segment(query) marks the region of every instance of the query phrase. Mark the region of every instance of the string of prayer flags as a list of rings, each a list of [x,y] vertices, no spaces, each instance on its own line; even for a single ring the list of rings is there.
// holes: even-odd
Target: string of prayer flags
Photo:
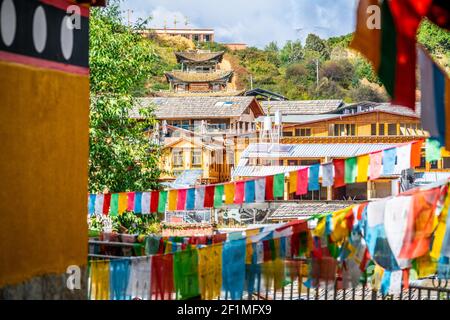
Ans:
[[[345,186],[345,159],[335,159],[333,160],[334,172],[334,187],[337,188],[344,186]]]
[[[299,169],[297,172],[297,180],[296,195],[304,195],[308,193],[308,168],[302,168],[304,169]]]
[[[421,103],[422,109],[421,116],[423,128],[430,133],[430,137],[439,141],[441,145],[450,150],[450,130],[446,128],[450,120],[450,79],[445,71],[440,68],[422,46],[418,46],[418,50],[421,76]]]
[[[317,191],[320,189],[319,180],[319,176],[320,164],[316,164],[309,167],[308,180],[308,191]]]
[[[273,194],[274,198],[282,198],[284,195],[284,182],[285,174],[283,173],[281,173],[274,176],[273,185]]]
[[[356,157],[353,157],[345,159],[345,175],[344,180],[345,184],[349,184],[354,183],[356,182],[357,174],[357,159]]]

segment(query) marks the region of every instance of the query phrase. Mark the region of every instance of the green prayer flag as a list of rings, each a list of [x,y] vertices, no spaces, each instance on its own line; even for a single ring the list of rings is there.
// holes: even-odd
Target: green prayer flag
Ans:
[[[215,189],[214,198],[214,208],[222,207],[223,203],[224,185],[216,185]]]
[[[437,161],[441,159],[441,146],[439,141],[435,139],[429,138],[431,139],[427,139],[426,144],[426,161],[428,162]]]
[[[198,269],[198,253],[196,249],[187,250],[175,252],[173,258],[173,276],[176,295],[177,300],[193,298],[200,295]]]
[[[111,195],[110,212],[110,216],[118,216],[118,204],[119,194],[117,193],[115,193]]]
[[[356,182],[357,174],[357,158],[355,157],[351,157],[353,158],[347,158],[345,161],[345,183],[347,184]]]
[[[273,196],[276,198],[280,197],[284,197],[284,177],[285,177],[284,173],[282,173],[274,176],[273,189]]]
[[[166,208],[167,196],[167,191],[160,191],[159,194],[158,211],[160,213],[164,213]]]

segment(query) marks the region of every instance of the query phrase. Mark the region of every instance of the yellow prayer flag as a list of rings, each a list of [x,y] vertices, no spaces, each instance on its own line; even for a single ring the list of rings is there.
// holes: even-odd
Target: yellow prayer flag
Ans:
[[[90,297],[91,300],[110,300],[110,266],[108,260],[94,260],[90,262],[90,276],[91,280]]]
[[[176,190],[170,190],[168,196],[168,211],[175,211],[177,207],[177,197],[178,191]]]
[[[297,190],[297,171],[294,171],[289,173],[289,193],[295,193]]]
[[[207,300],[211,300],[218,297],[220,295],[222,284],[222,244],[215,244],[211,246],[208,246],[198,249],[198,267],[199,287],[202,299]]]
[[[356,182],[367,182],[368,178],[368,170],[369,168],[370,156],[368,155],[357,156],[357,177]]]
[[[252,264],[253,247],[252,243],[247,240],[246,251],[246,264]]]
[[[123,214],[127,209],[128,203],[128,197],[127,193],[123,192],[125,193],[119,193],[118,207],[118,211],[119,215]]]
[[[260,233],[260,229],[251,229],[244,231],[246,232],[246,236],[249,241],[251,239],[248,239],[252,236],[256,235]]]
[[[233,204],[234,202],[235,187],[234,183],[229,183],[224,185],[225,203],[226,204]]]

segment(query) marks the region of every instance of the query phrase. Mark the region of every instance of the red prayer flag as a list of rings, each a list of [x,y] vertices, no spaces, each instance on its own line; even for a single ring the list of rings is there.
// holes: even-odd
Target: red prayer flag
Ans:
[[[421,153],[423,142],[424,141],[420,140],[413,143],[412,142],[411,149],[411,166],[412,168],[419,167],[421,163]]]
[[[135,192],[128,192],[127,195],[128,200],[127,203],[127,211],[132,212],[130,211],[134,211],[135,196]]]
[[[103,215],[104,215],[108,216],[110,207],[111,195],[109,192],[108,194],[104,194],[104,198],[103,209]]]
[[[271,261],[272,259],[271,251],[270,249],[270,245],[268,240],[264,240],[266,241],[263,241],[263,250],[264,262]]]
[[[166,254],[164,255],[153,255],[151,258],[151,291],[153,300],[171,300],[174,291],[173,270],[173,254]]]
[[[273,191],[273,184],[274,176],[266,176],[265,191],[265,197],[267,201],[269,201],[274,200]]]
[[[159,191],[153,191],[151,192],[150,207],[150,212],[153,213],[158,212],[159,196]]]
[[[205,187],[204,206],[206,208],[212,208],[214,205],[214,197],[215,187],[214,185],[210,185]]]
[[[182,190],[178,190],[177,204],[176,209],[180,211],[185,210],[186,204],[186,200],[187,190],[185,189],[180,189]]]
[[[334,187],[336,188],[340,187],[345,186],[345,159],[334,159],[333,162],[335,175],[334,178]]]
[[[235,190],[234,203],[237,204],[242,204],[244,201],[244,188],[245,186],[244,181],[237,181],[239,182],[235,182]]]
[[[304,195],[308,193],[308,168],[304,168],[297,171],[297,186],[296,195]]]

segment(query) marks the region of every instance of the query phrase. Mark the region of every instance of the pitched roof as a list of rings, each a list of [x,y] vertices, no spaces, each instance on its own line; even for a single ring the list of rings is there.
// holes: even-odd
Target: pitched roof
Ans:
[[[138,111],[143,108],[155,107],[154,113],[157,119],[182,119],[180,118],[193,119],[220,118],[238,117],[242,115],[247,108],[251,108],[257,117],[263,114],[263,111],[259,104],[254,97],[201,97],[171,97],[143,98],[139,99],[137,104],[130,112],[130,118],[142,118]]]
[[[290,202],[281,204],[268,218],[268,220],[277,220],[290,219],[307,218],[313,215],[318,214],[323,214],[340,210],[350,206],[355,202],[339,201],[303,201],[301,202]]]
[[[276,111],[281,111],[283,115],[308,114],[315,114],[328,113],[336,110],[343,105],[343,100],[298,100],[296,101],[262,101],[261,104],[266,114],[267,113],[270,105],[270,112],[272,115]]]
[[[366,101],[362,101],[364,102],[360,102],[348,105],[344,105],[337,110],[337,112],[342,113],[346,110],[351,109],[355,109],[359,108],[364,111],[371,111],[373,110],[386,112],[405,116],[416,117],[420,117],[421,113],[421,103],[419,102],[416,103],[415,110],[407,107],[397,105],[393,105],[389,103],[381,103]]]
[[[233,74],[233,71],[218,70],[213,72],[207,72],[203,73],[199,72],[186,72],[177,70],[170,72],[166,72],[165,75],[168,81],[176,81],[189,83],[196,82],[206,82],[221,81],[230,82]]]
[[[195,62],[203,62],[211,60],[217,60],[221,62],[223,57],[224,51],[213,52],[203,51],[185,51],[183,52],[175,52],[175,53],[177,60],[178,64],[179,63],[183,60],[189,60]]]
[[[352,157],[382,150],[396,146],[396,144],[388,144],[376,143],[370,144],[364,143],[342,144],[279,144],[259,143],[249,144],[240,157],[247,158],[312,158],[316,159],[325,157],[340,158]]]

